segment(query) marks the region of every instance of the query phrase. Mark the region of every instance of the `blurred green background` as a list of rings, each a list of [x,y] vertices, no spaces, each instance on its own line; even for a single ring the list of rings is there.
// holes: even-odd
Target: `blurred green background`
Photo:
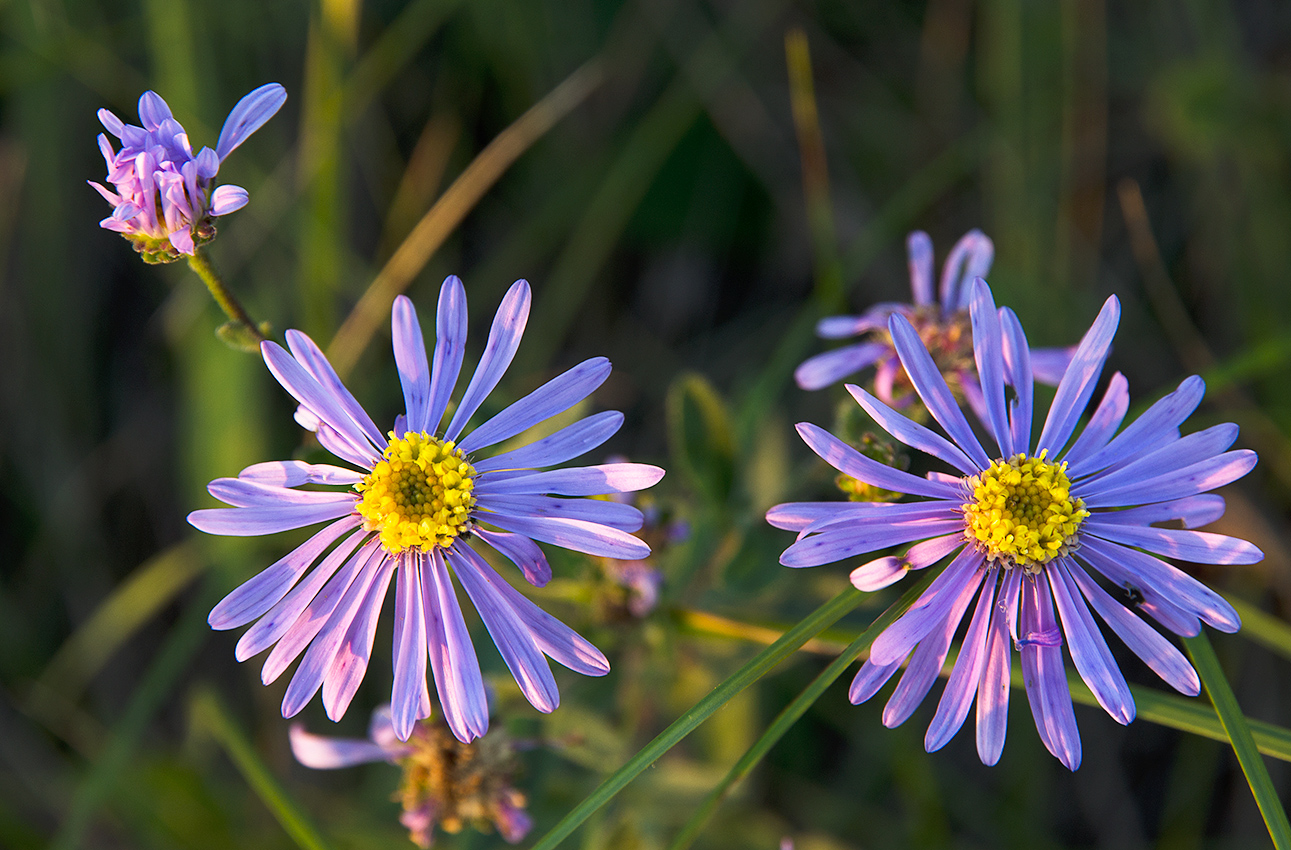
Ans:
[[[184,521],[209,479],[303,450],[289,401],[257,358],[226,349],[212,334],[222,318],[185,265],[146,267],[118,236],[96,225],[110,210],[84,180],[103,178],[96,108],[136,121],[136,98],[149,87],[164,96],[196,145],[213,144],[224,116],[241,95],[270,80],[288,88],[287,106],[222,166],[220,179],[249,189],[250,206],[222,222],[210,256],[256,318],[307,331],[325,346],[382,269],[401,279],[428,329],[440,280],[461,274],[472,306],[473,357],[504,288],[520,276],[534,284],[534,313],[517,361],[491,403],[499,406],[588,355],[606,354],[616,367],[594,406],[624,410],[629,423],[606,449],[670,469],[650,498],[691,527],[690,539],[658,553],[666,581],[661,607],[642,621],[607,610],[605,581],[590,558],[552,555],[558,579],[535,597],[606,650],[615,669],[602,681],[560,674],[563,707],[547,718],[526,706],[481,632],[476,644],[498,690],[497,724],[525,743],[520,779],[540,836],[633,752],[759,649],[757,626],[782,629],[846,586],[846,564],[792,572],[776,564],[789,535],[766,528],[761,513],[784,498],[829,498],[830,476],[791,432],[793,421],[832,422],[842,389],[808,394],[791,385],[792,367],[825,346],[811,336],[816,317],[909,297],[903,237],[915,227],[930,232],[941,256],[972,226],[995,239],[995,298],[1016,308],[1034,345],[1073,344],[1112,292],[1125,308],[1112,360],[1143,404],[1199,371],[1211,390],[1189,428],[1235,420],[1263,463],[1233,488],[1219,531],[1249,537],[1269,555],[1255,568],[1209,568],[1206,581],[1278,617],[1291,600],[1287,529],[1291,476],[1291,5],[1271,0],[808,2],[321,0],[317,2],[4,0],[0,23],[0,847],[403,847],[392,766],[320,774],[293,763],[278,707],[285,681],[262,688],[257,661],[235,664],[235,633],[210,633],[204,619],[213,601],[288,550],[288,536],[236,541],[198,537]],[[968,731],[934,756],[921,749],[932,700],[897,731],[881,727],[881,701],[850,707],[843,680],[830,689],[721,808],[695,846],[770,849],[792,835],[799,850],[884,847],[1252,847],[1269,839],[1229,747],[1141,721],[1122,729],[1098,709],[1077,706],[1085,764],[1071,775],[1044,751],[1019,692],[1001,764],[980,766]],[[597,815],[566,847],[661,848],[768,723],[828,662],[829,644],[792,659],[731,703]],[[1247,715],[1291,725],[1289,654],[1242,635],[1214,640]],[[381,424],[401,405],[384,316],[374,335],[357,337],[349,384]],[[357,735],[389,692],[389,623],[384,623],[357,703],[337,727],[312,703],[301,716],[311,731]],[[804,34],[818,113],[792,109],[807,93],[786,62],[786,33]],[[844,642],[896,596],[875,597],[838,627]],[[438,839],[448,848],[500,847],[501,838],[469,831]],[[541,101],[510,154],[489,142]],[[1116,645],[1130,681],[1156,683]],[[542,100],[573,74],[574,97]],[[476,183],[442,194],[470,165]],[[294,833],[278,820],[285,810],[303,815]],[[1286,764],[1268,762],[1286,798]]]

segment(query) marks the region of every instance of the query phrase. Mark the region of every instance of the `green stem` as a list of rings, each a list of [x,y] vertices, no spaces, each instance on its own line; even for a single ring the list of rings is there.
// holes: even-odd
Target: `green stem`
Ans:
[[[1264,762],[1258,751],[1250,729],[1227,680],[1207,636],[1204,631],[1193,638],[1184,638],[1184,643],[1227,734],[1275,846],[1279,850],[1291,849],[1291,826],[1273,785]]]
[[[227,288],[201,248],[197,247],[193,255],[188,256],[188,265],[199,276],[218,305],[234,324],[240,327],[245,335],[249,336],[257,344],[266,340],[258,324],[252,319],[239,301]]]
[[[630,782],[730,700],[795,652],[805,643],[856,607],[862,593],[849,587],[804,619],[724,681],[706,697],[686,712],[606,780],[588,797],[566,816],[534,846],[533,850],[552,850],[588,818]]]

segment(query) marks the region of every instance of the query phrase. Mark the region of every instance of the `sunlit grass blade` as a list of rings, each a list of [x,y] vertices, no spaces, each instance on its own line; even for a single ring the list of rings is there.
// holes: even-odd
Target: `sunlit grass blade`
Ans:
[[[220,744],[251,787],[297,845],[304,850],[326,850],[329,846],[295,800],[282,787],[257,754],[248,739],[213,691],[203,690],[194,695],[190,704],[190,718],[194,729],[200,733],[209,735]]]
[[[1207,636],[1204,631],[1197,636],[1184,639],[1185,646],[1229,739],[1276,848],[1283,850],[1291,847],[1291,826],[1253,738],[1252,733],[1227,680]]]
[[[862,653],[866,652],[877,636],[909,608],[936,576],[931,573],[906,592],[899,600],[880,615],[862,634],[857,637],[776,717],[763,734],[730,770],[699,806],[670,846],[670,850],[684,850],[691,845],[712,815],[729,794],[732,788],[746,776],[784,735]]]
[[[568,814],[534,846],[533,850],[551,850],[641,773],[731,699],[799,649],[806,641],[820,633],[854,608],[862,597],[861,592],[849,587],[802,620],[773,644],[754,657],[674,722],[634,756]]]
[[[602,82],[603,74],[599,60],[593,59],[579,68],[490,142],[439,198],[383,267],[339,329],[328,350],[328,357],[341,376],[348,373],[389,311],[395,297],[406,288],[467,214],[515,161],[562,118],[583,101]]]
[[[1242,624],[1242,635],[1286,659],[1291,660],[1291,625],[1247,602],[1229,595],[1224,596],[1239,614]]]

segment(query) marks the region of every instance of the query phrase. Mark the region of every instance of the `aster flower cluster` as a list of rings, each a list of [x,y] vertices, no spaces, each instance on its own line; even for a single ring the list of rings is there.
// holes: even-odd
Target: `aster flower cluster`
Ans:
[[[172,262],[185,255],[193,255],[198,247],[216,235],[211,217],[229,214],[247,204],[248,194],[242,187],[231,185],[214,186],[214,180],[224,159],[278,111],[288,97],[282,85],[272,82],[254,90],[240,100],[227,117],[214,150],[206,146],[194,153],[186,131],[174,118],[166,101],[150,90],[140,97],[138,111],[142,126],[128,125],[107,109],[99,109],[98,116],[105,129],[122,143],[116,151],[106,135],[99,134],[98,143],[107,165],[107,180],[114,189],[88,181],[114,207],[111,215],[100,222],[100,226],[123,234],[148,263]]]
[[[482,544],[516,565],[530,584],[543,586],[553,574],[538,541],[602,557],[639,561],[651,552],[633,533],[644,523],[641,511],[629,504],[581,497],[626,493],[650,487],[664,475],[660,468],[631,462],[551,469],[604,444],[623,424],[623,415],[612,410],[582,418],[534,442],[514,447],[507,441],[579,403],[606,381],[612,367],[604,357],[586,360],[468,430],[467,426],[501,379],[518,349],[532,300],[527,282],[516,281],[501,302],[479,364],[450,417],[448,408],[464,357],[467,326],[466,296],[461,280],[450,276],[441,287],[433,359],[428,359],[415,308],[401,295],[393,308],[394,353],[407,408],[384,435],[343,384],[319,348],[303,333],[287,331],[287,349],[268,341],[261,348],[271,373],[300,404],[295,418],[350,467],[287,461],[255,464],[233,478],[213,480],[208,491],[231,508],[196,510],[188,518],[196,528],[213,534],[261,535],[327,522],[320,532],[219,602],[208,619],[214,629],[231,629],[254,622],[236,646],[240,661],[272,647],[261,677],[271,683],[304,653],[282,701],[283,716],[296,715],[320,690],[329,717],[342,717],[367,670],[379,614],[391,583],[395,584],[393,726],[397,739],[407,740],[417,720],[431,715],[427,659],[449,729],[464,743],[484,734],[490,720],[481,671],[452,580],[464,588],[525,697],[542,712],[554,710],[560,698],[546,658],[586,675],[601,676],[610,668],[602,652],[512,587],[475,548]]]
[[[997,762],[1005,740],[1012,649],[1016,646],[1037,731],[1049,751],[1073,771],[1081,762],[1081,748],[1061,653],[1063,645],[1102,708],[1123,725],[1134,718],[1136,705],[1094,618],[1094,613],[1162,679],[1185,695],[1199,693],[1198,676],[1181,653],[1138,613],[1177,635],[1197,635],[1203,622],[1226,633],[1240,628],[1239,616],[1223,598],[1164,559],[1173,558],[1208,564],[1253,564],[1264,555],[1242,539],[1193,530],[1223,515],[1224,499],[1210,491],[1244,476],[1257,463],[1253,451],[1230,450],[1238,427],[1226,423],[1181,437],[1180,426],[1203,399],[1204,382],[1193,376],[1121,430],[1130,404],[1126,381],[1118,372],[1083,428],[1076,427],[1096,387],[1119,320],[1119,302],[1110,297],[1067,366],[1037,439],[1032,438],[1034,362],[1021,325],[1012,310],[996,308],[989,287],[978,278],[968,289],[974,357],[990,444],[982,445],[916,328],[899,310],[886,322],[894,350],[924,404],[946,436],[918,424],[859,387],[846,388],[871,417],[893,437],[956,470],[921,477],[877,463],[813,424],[800,423],[797,430],[810,447],[834,468],[861,481],[915,498],[903,503],[804,502],[779,505],[767,514],[772,525],[799,533],[780,561],[791,568],[815,566],[910,543],[905,555],[880,557],[853,570],[851,580],[868,592],[893,584],[910,572],[950,561],[906,612],[877,637],[849,692],[854,704],[868,700],[904,666],[905,671],[885,707],[882,722],[892,727],[905,721],[928,693],[948,656],[952,639],[972,607],[967,633],[924,740],[930,752],[950,741],[976,700],[977,748],[983,763]],[[1113,597],[1102,584],[1129,592],[1133,606]],[[1157,525],[1180,520],[1183,529]]]

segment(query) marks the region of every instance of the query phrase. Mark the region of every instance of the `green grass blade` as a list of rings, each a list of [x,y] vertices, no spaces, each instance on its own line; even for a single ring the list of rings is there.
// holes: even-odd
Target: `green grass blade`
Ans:
[[[1291,660],[1291,625],[1247,602],[1229,595],[1224,595],[1237,612],[1241,619],[1243,636],[1279,655],[1285,659]]]
[[[282,787],[257,754],[250,742],[213,691],[204,690],[194,695],[190,704],[191,722],[195,728],[209,735],[221,745],[251,787],[297,845],[304,850],[328,850],[329,846],[295,800]]]
[[[731,699],[796,651],[809,639],[814,637],[856,607],[862,596],[861,592],[849,587],[797,624],[773,644],[753,658],[674,722],[634,756],[567,815],[534,846],[533,850],[552,850],[590,816],[599,809],[636,777]]]
[[[1206,634],[1202,632],[1198,636],[1184,639],[1185,646],[1222,723],[1276,848],[1283,850],[1291,847],[1291,827],[1248,726]]]

